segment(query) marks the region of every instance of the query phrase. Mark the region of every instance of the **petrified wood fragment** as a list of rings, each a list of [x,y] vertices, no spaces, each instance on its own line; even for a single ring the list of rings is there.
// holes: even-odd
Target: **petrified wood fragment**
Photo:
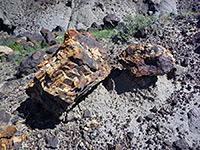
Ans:
[[[85,33],[81,34],[73,29],[69,29],[65,34],[65,39],[63,44],[46,60],[39,65],[39,71],[35,75],[34,79],[27,85],[26,93],[30,96],[32,100],[42,103],[44,107],[48,110],[57,114],[63,112],[71,104],[76,101],[84,94],[95,85],[107,77],[110,72],[110,69],[107,63],[107,57],[105,52],[103,48],[89,33]]]
[[[140,44],[136,45],[132,45],[125,49],[122,53],[120,58],[120,62],[123,66],[129,70],[137,77],[143,76],[146,75],[151,76],[162,75],[166,73],[170,72],[171,69],[173,69],[175,60],[172,55],[168,50],[163,47],[159,45],[153,45],[147,44],[149,45],[143,45]]]

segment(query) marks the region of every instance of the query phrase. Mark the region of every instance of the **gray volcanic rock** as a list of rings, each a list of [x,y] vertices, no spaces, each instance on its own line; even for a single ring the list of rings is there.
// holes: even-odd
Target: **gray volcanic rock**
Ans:
[[[176,6],[177,0],[161,0],[160,4],[158,6],[160,12],[163,13],[167,13],[165,14],[169,13],[173,13],[176,14],[177,13],[177,9]]]
[[[72,28],[80,29],[91,26],[92,22],[96,22],[99,24],[103,23],[103,18],[106,14],[113,13],[120,17],[126,15],[126,12],[131,12],[129,13],[134,14],[136,10],[135,8],[136,6],[135,2],[127,0],[123,1],[119,0],[113,1],[104,1],[100,2],[97,0],[74,0],[66,3],[66,1],[62,0],[48,0],[44,1],[40,0],[34,1],[36,0],[24,1],[12,0],[0,1],[0,18],[3,25],[13,27],[14,33],[18,34],[26,31],[35,32],[39,32],[41,29],[43,27],[51,31],[56,27],[59,26],[66,30]]]

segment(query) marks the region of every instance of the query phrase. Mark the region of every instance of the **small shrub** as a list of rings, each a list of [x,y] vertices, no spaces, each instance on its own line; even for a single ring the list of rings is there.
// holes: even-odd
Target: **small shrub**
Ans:
[[[124,18],[125,25],[123,25],[121,30],[117,36],[118,39],[122,41],[127,41],[138,31],[143,28],[148,28],[153,31],[157,30],[156,29],[156,24],[155,26],[154,22],[157,21],[157,20],[158,19],[153,16],[149,16],[140,14],[136,14],[134,17],[130,14],[127,14]]]
[[[33,48],[31,48],[26,50],[22,48],[24,47],[20,44],[16,43],[16,42],[14,39],[12,42],[11,40],[8,44],[8,48],[9,47],[14,50],[13,56],[13,58],[14,56],[13,61],[16,66],[19,66],[21,62],[21,61],[25,60],[27,56],[30,56],[35,52],[39,50],[41,50],[45,51],[48,46],[42,47],[41,43],[37,42]]]
[[[184,16],[190,15],[194,15],[198,13],[197,12],[191,9],[187,10],[185,10],[180,13]]]
[[[117,33],[115,29],[110,29],[109,28],[99,31],[91,32],[91,35],[98,41],[104,39],[102,38],[107,38],[111,36],[116,34]]]
[[[55,38],[58,40],[58,44],[62,44],[64,41],[64,35],[61,35]]]
[[[0,60],[2,63],[5,58],[4,56],[0,56]]]

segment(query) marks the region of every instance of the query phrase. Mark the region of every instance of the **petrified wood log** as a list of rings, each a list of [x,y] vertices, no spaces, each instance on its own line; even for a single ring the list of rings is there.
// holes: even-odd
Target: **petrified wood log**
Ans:
[[[63,44],[46,60],[39,65],[39,71],[35,75],[34,79],[27,85],[26,93],[30,96],[32,100],[42,103],[44,107],[48,110],[57,114],[63,112],[71,104],[75,102],[84,94],[95,85],[106,78],[110,72],[110,69],[107,63],[107,56],[103,48],[89,33],[85,33],[81,34],[73,29],[69,29],[65,34],[65,39]]]
[[[125,49],[122,53],[120,57],[120,62],[123,66],[129,70],[137,77],[144,76],[146,75],[151,76],[162,75],[167,73],[171,71],[174,67],[174,62],[175,60],[172,55],[168,50],[163,47],[159,45],[153,45],[147,44],[149,45],[143,45],[140,44],[136,45],[132,45]]]

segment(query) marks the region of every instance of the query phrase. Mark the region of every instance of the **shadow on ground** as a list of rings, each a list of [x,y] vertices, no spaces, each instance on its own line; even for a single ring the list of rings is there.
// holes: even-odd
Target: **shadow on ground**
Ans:
[[[112,70],[111,74],[109,76],[104,82],[104,86],[109,90],[113,88],[119,94],[121,94],[125,92],[133,92],[135,88],[136,89],[145,89],[150,87],[151,86],[155,86],[156,83],[158,79],[157,76],[151,76],[135,77],[131,72],[127,70],[123,70],[115,69],[116,70]],[[112,81],[113,83],[110,82]],[[109,85],[112,84],[114,85]]]
[[[45,110],[44,109],[41,105],[42,104],[37,104],[33,102],[30,98],[29,98],[20,104],[20,107],[17,108],[17,112],[18,111],[20,116],[26,120],[26,125],[33,129],[40,129],[40,130],[49,128],[52,129],[56,127],[56,125],[60,123],[60,122],[59,118],[55,116],[51,113]]]
[[[125,92],[133,92],[135,88],[136,89],[142,89],[147,88],[150,86],[154,86],[157,81],[157,77],[149,77],[147,76],[138,78],[134,77],[135,76],[130,73],[130,71],[124,70],[114,69],[116,70],[112,70],[111,74],[103,81],[103,85],[109,90],[110,87],[117,91],[118,94],[121,94]],[[58,116],[56,116],[50,112],[45,110],[42,106],[42,104],[39,104],[34,102],[29,98],[22,102],[20,106],[20,107],[17,108],[17,112],[18,110],[20,116],[26,120],[26,125],[33,129],[48,129],[48,128],[52,129],[56,127],[56,125],[60,123]],[[75,107],[81,102],[90,94],[97,88],[98,84],[97,85],[93,87],[85,94],[76,100],[75,99],[75,103],[72,104],[65,109],[66,114],[67,113],[73,109]],[[112,83],[109,82],[112,81]],[[54,103],[50,104],[53,105],[53,104]],[[52,106],[48,107],[51,108],[51,107]]]

